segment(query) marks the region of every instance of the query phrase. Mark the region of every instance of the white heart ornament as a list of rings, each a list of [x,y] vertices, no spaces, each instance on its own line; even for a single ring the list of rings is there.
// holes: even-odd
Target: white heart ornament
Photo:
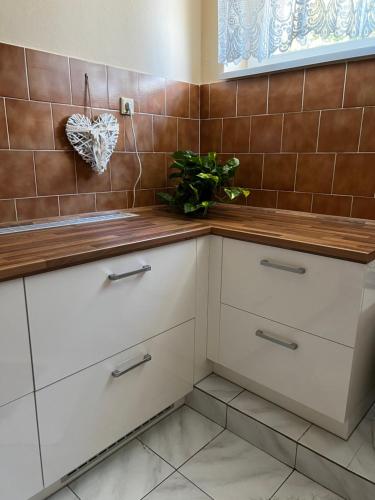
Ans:
[[[79,114],[72,115],[68,120],[65,128],[68,139],[72,145],[85,161],[90,164],[95,172],[101,174],[107,169],[108,163],[117,143],[119,132],[119,125],[116,117],[109,113],[105,113],[98,116],[96,120],[92,122],[87,116]]]

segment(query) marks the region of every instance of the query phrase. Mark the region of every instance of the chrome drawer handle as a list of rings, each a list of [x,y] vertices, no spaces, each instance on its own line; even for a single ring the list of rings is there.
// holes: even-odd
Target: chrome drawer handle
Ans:
[[[255,333],[256,336],[264,339],[292,350],[296,350],[298,348],[298,344],[292,341],[284,340],[278,338],[273,336],[274,335],[265,332],[261,330],[257,330]]]
[[[112,377],[117,378],[118,378],[130,371],[143,364],[147,362],[151,361],[152,357],[150,354],[145,354],[147,355],[142,355],[140,359],[139,355],[137,358],[129,360],[122,364],[119,368],[115,369],[112,373]]]
[[[108,275],[108,279],[111,281],[115,281],[128,277],[146,272],[151,271],[151,266],[149,265],[145,265],[140,268],[136,270],[120,274],[112,274]]]
[[[301,267],[290,265],[280,263],[266,259],[261,259],[260,264],[264,266],[273,268],[290,272],[298,274],[305,274],[307,270],[303,267]]]

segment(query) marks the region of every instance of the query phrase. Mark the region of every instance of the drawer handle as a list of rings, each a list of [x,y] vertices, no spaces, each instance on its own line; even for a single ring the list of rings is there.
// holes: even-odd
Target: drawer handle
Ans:
[[[130,371],[143,364],[147,362],[151,361],[152,357],[150,354],[146,354],[136,358],[129,360],[122,364],[119,368],[115,369],[112,373],[112,377],[117,378],[118,378]]]
[[[145,265],[140,268],[133,271],[128,272],[120,274],[112,274],[108,275],[108,279],[111,281],[115,281],[128,277],[146,272],[151,271],[151,266],[149,265]]]
[[[280,263],[266,259],[261,259],[260,264],[264,266],[273,268],[290,272],[298,274],[305,274],[307,270],[303,267],[301,267],[290,265]]]
[[[292,341],[284,340],[278,339],[280,338],[275,337],[271,334],[265,332],[261,330],[257,330],[255,333],[256,336],[264,339],[292,350],[296,350],[298,348],[298,344]]]

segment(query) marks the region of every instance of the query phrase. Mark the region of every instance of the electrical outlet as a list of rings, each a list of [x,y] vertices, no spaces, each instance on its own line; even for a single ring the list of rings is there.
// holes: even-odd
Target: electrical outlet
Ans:
[[[123,115],[129,115],[127,116],[134,114],[134,99],[125,97],[120,97],[120,113]]]

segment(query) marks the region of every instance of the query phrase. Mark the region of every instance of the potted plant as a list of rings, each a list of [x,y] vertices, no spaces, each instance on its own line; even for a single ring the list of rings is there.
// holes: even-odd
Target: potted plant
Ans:
[[[209,208],[213,206],[218,202],[232,201],[241,196],[247,197],[251,192],[244,188],[231,186],[231,182],[239,165],[239,160],[236,158],[232,158],[222,165],[217,160],[217,154],[213,152],[202,156],[189,151],[178,151],[172,154],[174,161],[170,167],[173,171],[169,176],[170,179],[178,179],[179,181],[173,194],[160,192],[158,195],[162,200],[171,206],[176,207],[185,214],[201,216],[206,216]]]

